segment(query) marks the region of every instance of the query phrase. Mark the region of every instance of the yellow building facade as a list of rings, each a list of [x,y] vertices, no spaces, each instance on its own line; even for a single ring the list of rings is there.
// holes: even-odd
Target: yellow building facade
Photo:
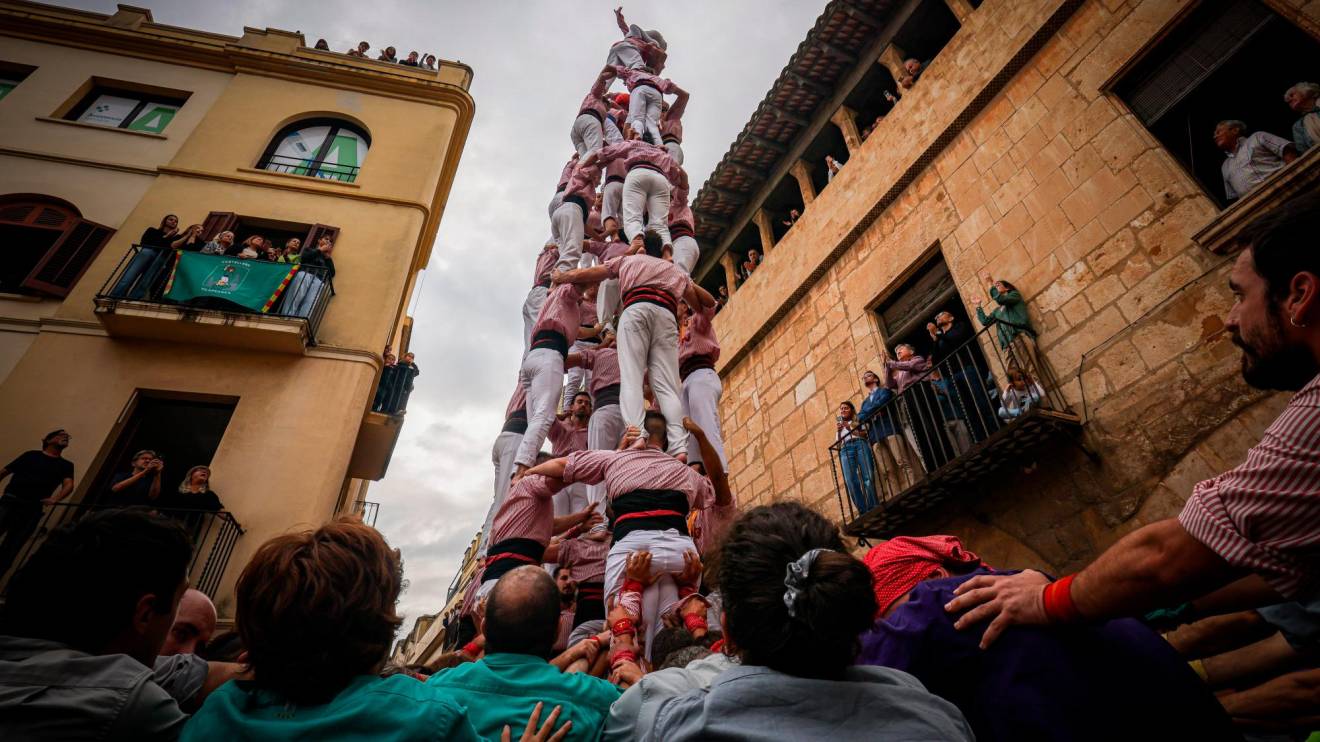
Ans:
[[[123,5],[111,16],[9,0],[0,5],[0,233],[25,245],[24,263],[8,267],[0,291],[0,407],[7,422],[0,434],[0,451],[29,450],[48,429],[67,428],[75,440],[66,453],[78,469],[74,501],[105,503],[109,474],[126,469],[132,448],[174,449],[197,460],[166,461],[166,487],[172,489],[191,465],[210,463],[219,499],[242,527],[223,575],[210,575],[222,617],[232,615],[232,584],[251,551],[271,536],[354,508],[368,481],[383,477],[402,417],[370,412],[385,345],[404,351],[412,325],[405,309],[429,254],[474,113],[469,67],[446,61],[431,71],[311,49],[299,33],[248,28],[237,38],[153,23],[150,11]],[[142,234],[171,213],[181,224],[278,238],[332,236],[336,275],[310,318],[268,312],[182,306],[158,297],[112,296]]]

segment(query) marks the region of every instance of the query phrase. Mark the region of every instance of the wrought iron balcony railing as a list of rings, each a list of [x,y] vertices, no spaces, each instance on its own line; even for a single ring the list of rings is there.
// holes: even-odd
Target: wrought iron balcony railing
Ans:
[[[361,517],[364,524],[374,527],[377,519],[379,508],[379,503],[370,501],[359,500],[354,503],[353,512]]]
[[[323,162],[318,162],[313,159],[299,158],[277,155],[271,155],[262,160],[258,167],[267,171],[306,176],[351,183],[355,181],[360,171],[360,166],[348,166]]]

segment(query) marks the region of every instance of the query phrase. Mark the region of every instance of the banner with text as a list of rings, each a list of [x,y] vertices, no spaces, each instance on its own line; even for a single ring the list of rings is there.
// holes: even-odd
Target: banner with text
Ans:
[[[188,252],[178,251],[178,257],[166,288],[165,297],[174,301],[183,302],[203,298],[223,299],[256,312],[268,312],[288,285],[293,276],[300,268],[296,265],[292,265]]]

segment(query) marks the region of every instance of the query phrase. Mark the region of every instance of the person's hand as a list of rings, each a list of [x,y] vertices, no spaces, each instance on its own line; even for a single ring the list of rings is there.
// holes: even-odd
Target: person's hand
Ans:
[[[603,517],[595,508],[595,504],[590,504],[585,508],[576,514],[580,521],[583,530],[587,530],[596,524],[603,521]]]
[[[928,332],[933,338],[937,333],[937,326],[932,322],[926,324],[926,328]]]
[[[686,550],[683,556],[684,564],[683,570],[675,574],[675,581],[680,584],[697,585],[700,583],[703,566],[698,552],[691,550]]]
[[[557,730],[553,729],[558,720],[561,712],[561,706],[555,706],[551,713],[539,730],[537,728],[544,703],[538,702],[532,711],[520,740],[522,742],[558,742],[566,737],[572,726],[572,720],[566,721],[564,725]],[[511,728],[505,724],[501,738],[502,742],[511,742]]]
[[[982,299],[979,297],[974,297],[973,302],[974,306],[978,308],[982,306]]]
[[[704,431],[691,417],[685,416],[682,421],[684,429],[690,433],[704,433]]]
[[[152,460],[149,467],[153,469],[158,472],[163,470],[164,463],[162,459],[157,458]]]
[[[1043,592],[1050,579],[1043,574],[1032,569],[1013,575],[982,575],[966,581],[955,590],[955,598],[944,606],[947,613],[966,612],[955,621],[955,629],[964,630],[988,620],[990,624],[985,630],[980,645],[983,650],[988,647],[1011,625],[1044,625],[1050,621],[1044,607]]]
[[[639,581],[644,585],[650,585],[654,579],[651,573],[651,554],[647,551],[635,551],[628,556],[625,571],[626,579]]]
[[[551,270],[550,275],[551,283],[554,285],[558,285],[562,283],[564,272],[556,270]]]
[[[610,675],[610,682],[626,689],[640,680],[644,674],[641,668],[635,663],[631,661],[622,661],[613,670]]]
[[[600,650],[600,645],[594,636],[582,640],[575,646],[575,653],[579,659],[586,659],[589,665],[594,663]]]
[[[991,274],[987,271],[982,274],[981,277],[984,285],[988,286],[993,285],[994,282]]]

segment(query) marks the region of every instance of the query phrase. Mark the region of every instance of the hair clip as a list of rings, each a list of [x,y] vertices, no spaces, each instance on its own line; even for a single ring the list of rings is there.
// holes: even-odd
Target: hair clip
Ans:
[[[805,587],[807,578],[811,565],[820,553],[829,549],[817,548],[808,551],[795,561],[788,564],[784,581],[786,589],[783,599],[789,616],[793,618],[797,618],[797,604]]]

